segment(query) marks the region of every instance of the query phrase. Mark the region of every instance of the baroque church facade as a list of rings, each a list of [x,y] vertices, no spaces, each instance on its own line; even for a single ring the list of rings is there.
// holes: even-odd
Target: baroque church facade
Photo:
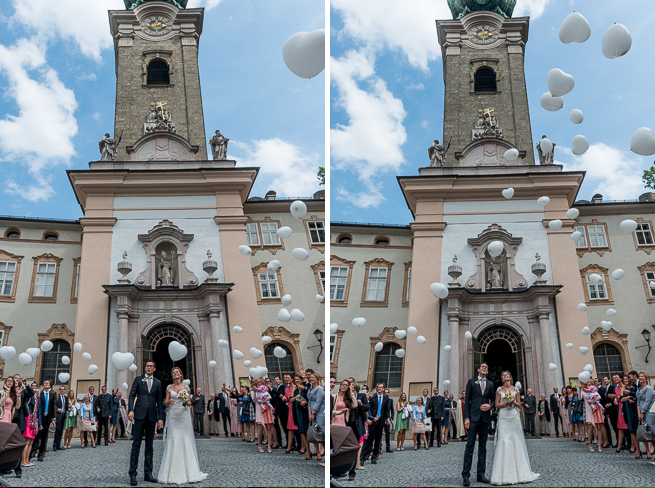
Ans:
[[[574,383],[586,364],[594,365],[594,378],[635,369],[655,373],[647,358],[655,320],[655,263],[652,258],[655,194],[646,193],[633,202],[604,202],[599,194],[590,202],[576,199],[585,173],[567,170],[553,161],[553,155],[533,143],[524,70],[525,47],[528,40],[529,18],[511,18],[511,13],[483,10],[455,12],[453,20],[437,20],[438,39],[442,50],[445,89],[443,139],[429,148],[430,166],[419,168],[418,175],[396,178],[414,220],[407,225],[330,223],[330,277],[331,321],[340,327],[330,338],[331,373],[340,380],[351,376],[373,388],[381,380],[396,398],[404,391],[412,399],[437,386],[458,396],[469,378],[474,377],[482,360],[489,364],[491,380],[498,386],[502,370],[509,370],[525,389],[549,396],[554,387]],[[429,291],[435,281],[448,285],[448,296],[440,300]],[[627,235],[619,229],[620,221],[631,218],[639,223],[636,231]],[[495,259],[487,248],[492,241],[501,241],[503,250]],[[357,316],[366,318],[365,327],[354,327],[351,323]],[[577,218],[566,217],[571,207],[579,210]],[[625,272],[618,280],[611,275],[618,267]],[[502,192],[513,187],[513,196],[507,199]],[[591,274],[599,274],[603,281],[591,282]],[[406,333],[408,327],[416,327],[418,336]],[[548,225],[552,220],[561,220],[561,227]],[[550,202],[544,205],[537,200],[546,195]],[[581,236],[576,242],[570,235],[577,230]],[[399,348],[406,352],[403,358],[395,354]]]
[[[252,360],[252,366],[267,366],[270,376],[312,367],[320,372],[325,305],[316,300],[325,290],[325,254],[324,191],[302,199],[309,209],[304,220],[291,217],[291,199],[278,199],[272,190],[264,197],[250,196],[259,168],[243,167],[226,158],[226,142],[218,132],[212,139],[213,159],[208,158],[198,64],[199,42],[203,27],[204,9],[185,9],[186,2],[127,2],[125,10],[108,12],[114,42],[117,80],[114,140],[107,135],[100,144],[101,160],[89,163],[89,170],[70,170],[67,174],[84,216],[74,221],[20,218],[0,218],[0,345],[14,346],[18,353],[51,340],[54,349],[40,353],[30,365],[20,366],[17,360],[0,362],[3,375],[18,373],[41,382],[48,378],[82,393],[90,386],[116,388],[133,381],[148,360],[156,360],[160,378],[169,383],[172,363],[167,346],[175,340],[187,347],[187,356],[178,363],[193,388],[200,387],[208,395],[246,380],[250,371],[241,360],[233,359],[232,350],[241,350],[249,360],[253,346],[264,354]],[[293,296],[293,307],[303,311],[304,321],[280,322],[277,318],[283,294]],[[110,358],[114,352],[132,352],[137,371],[116,371]],[[290,254],[295,247],[307,249],[310,258],[301,262]],[[282,226],[292,227],[293,235],[280,239],[275,232]],[[90,360],[73,351],[74,343],[81,343]],[[285,358],[274,357],[273,349],[279,345],[288,352]],[[252,250],[252,256],[241,255],[237,248],[247,244]],[[281,264],[272,272],[266,268],[275,259]],[[71,374],[67,382],[59,380],[59,373]],[[90,364],[98,366],[94,374],[89,373]],[[261,336],[270,336],[271,342],[264,344]],[[67,366],[61,360],[64,355],[71,359]],[[227,347],[219,346],[218,340],[227,341]]]

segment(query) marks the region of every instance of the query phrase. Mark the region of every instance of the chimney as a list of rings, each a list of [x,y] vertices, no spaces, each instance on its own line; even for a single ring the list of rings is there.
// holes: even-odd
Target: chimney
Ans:
[[[592,203],[602,203],[603,197],[601,194],[595,194],[592,198]]]
[[[268,191],[265,196],[265,199],[268,200],[276,200],[276,192],[274,191]]]

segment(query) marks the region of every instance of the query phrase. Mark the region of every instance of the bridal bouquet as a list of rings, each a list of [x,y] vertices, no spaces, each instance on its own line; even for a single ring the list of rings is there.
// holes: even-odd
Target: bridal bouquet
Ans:
[[[508,391],[509,392],[505,392],[503,395],[505,402],[513,406],[514,402],[516,401],[516,397],[514,392]]]
[[[178,395],[178,399],[181,401],[182,405],[189,405],[191,400],[189,394],[186,390],[182,390]]]

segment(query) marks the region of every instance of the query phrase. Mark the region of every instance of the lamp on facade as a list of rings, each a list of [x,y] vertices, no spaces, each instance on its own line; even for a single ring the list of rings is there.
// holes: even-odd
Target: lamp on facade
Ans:
[[[319,347],[320,349],[317,359],[317,363],[321,364],[320,363],[320,357],[323,351],[323,346],[322,344],[324,336],[323,331],[317,328],[313,333],[316,339],[319,343],[318,345],[313,346],[309,346],[308,349],[316,348]]]
[[[650,342],[651,338],[651,333],[649,330],[645,329],[641,332],[643,338],[647,343],[646,345],[635,347],[637,348],[648,347],[648,351],[645,360],[646,363],[648,363],[648,356],[651,350]]]

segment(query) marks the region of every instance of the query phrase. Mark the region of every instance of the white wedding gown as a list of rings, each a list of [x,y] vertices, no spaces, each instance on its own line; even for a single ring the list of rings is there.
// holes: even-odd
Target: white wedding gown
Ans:
[[[176,392],[168,385],[167,390],[175,402],[168,410],[163,434],[164,450],[162,460],[157,478],[160,483],[181,484],[198,482],[206,478],[208,474],[200,472],[190,408],[182,405]]]
[[[494,438],[495,452],[491,479],[491,483],[495,485],[506,485],[531,482],[537,479],[540,475],[532,472],[518,406],[498,409],[498,419],[496,431]],[[501,393],[501,403],[506,403]],[[514,387],[515,395],[520,395]],[[496,391],[500,392],[501,388]]]

